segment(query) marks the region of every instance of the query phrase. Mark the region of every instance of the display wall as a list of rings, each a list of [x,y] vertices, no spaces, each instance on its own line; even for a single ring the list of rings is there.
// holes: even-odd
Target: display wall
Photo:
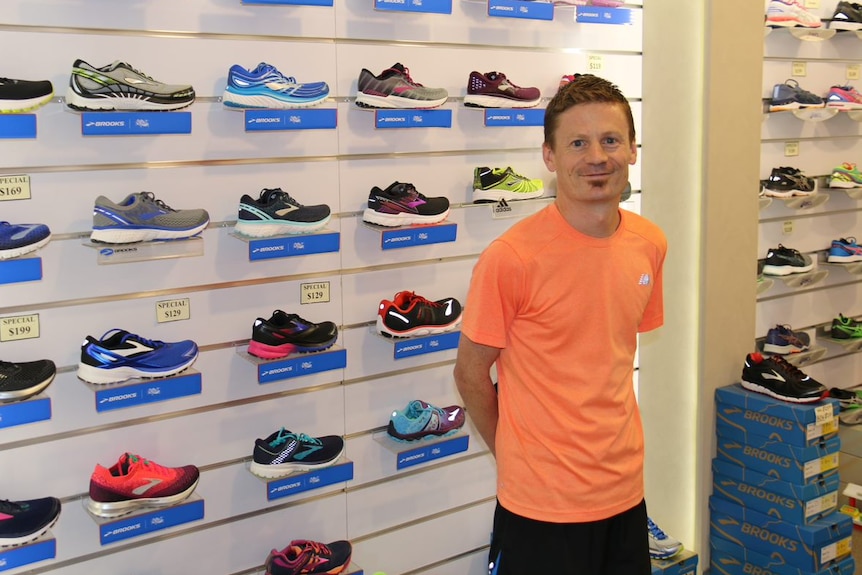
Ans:
[[[562,75],[591,70],[617,83],[632,101],[640,142],[650,142],[641,132],[641,10],[631,5],[631,25],[576,24],[573,6],[556,6],[553,21],[489,17],[487,2],[453,2],[452,14],[375,12],[372,0],[336,2],[334,6],[253,6],[225,0],[123,2],[43,0],[37,3],[16,0],[5,6],[0,43],[6,53],[28,55],[5,63],[4,77],[53,80],[57,98],[37,113],[37,138],[4,141],[0,175],[30,175],[32,199],[0,202],[0,220],[47,223],[55,236],[36,256],[42,259],[42,280],[0,285],[0,318],[39,314],[40,337],[0,343],[0,360],[53,359],[60,371],[44,395],[51,404],[50,420],[0,428],[0,470],[0,498],[16,500],[52,495],[63,499],[63,512],[54,530],[56,558],[7,571],[11,573],[256,573],[270,549],[284,547],[291,539],[352,540],[355,564],[370,572],[455,574],[484,573],[495,487],[493,460],[467,423],[468,450],[404,470],[396,470],[395,455],[378,440],[391,412],[415,397],[442,406],[460,402],[452,378],[454,349],[394,360],[393,344],[372,332],[379,302],[404,289],[435,299],[453,296],[464,302],[473,263],[486,244],[520,218],[547,205],[549,199],[529,200],[510,218],[495,218],[491,206],[470,203],[475,166],[512,167],[521,174],[543,178],[548,198],[554,194],[553,180],[540,159],[541,127],[485,127],[482,111],[462,106],[469,72],[501,70],[516,84],[541,88],[544,107]],[[206,505],[203,519],[114,543],[101,544],[98,526],[82,504],[94,465],[111,465],[126,450],[169,466],[196,464],[203,472],[197,492]],[[190,135],[83,136],[81,116],[61,101],[76,57],[99,67],[119,58],[163,82],[193,84],[198,95],[191,112]],[[116,327],[166,342],[193,338],[202,351],[192,369],[201,374],[201,394],[100,412],[94,390],[75,377],[81,341]],[[206,208],[213,220],[202,235],[203,255],[109,264],[88,243],[94,198],[102,194],[115,201],[138,191],[150,191],[173,208]],[[302,81],[327,80],[332,92],[322,107],[337,109],[336,129],[246,133],[244,114],[225,109],[220,100],[230,65],[252,67],[264,60]],[[280,186],[304,204],[327,203],[335,214],[327,229],[340,234],[340,251],[250,262],[248,243],[232,235],[239,197]],[[283,426],[312,435],[343,434],[353,469],[353,480],[268,502],[264,484],[247,471],[254,440]],[[338,348],[346,350],[346,368],[259,384],[256,366],[241,354],[256,317],[268,317],[276,308],[340,326]],[[446,195],[454,206],[448,221],[457,224],[456,241],[394,250],[381,250],[381,234],[360,221],[370,187],[410,181],[426,196]],[[407,66],[416,82],[448,89],[452,128],[375,129],[375,113],[354,106],[359,71],[365,67],[377,74],[397,61]],[[157,301],[189,299],[190,320],[157,323]],[[329,302],[301,304],[301,284],[329,282]],[[635,194],[625,207],[638,211],[642,152],[630,178]]]

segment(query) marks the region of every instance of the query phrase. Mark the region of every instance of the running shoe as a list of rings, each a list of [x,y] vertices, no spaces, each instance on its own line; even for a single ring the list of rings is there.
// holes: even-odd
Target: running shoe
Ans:
[[[428,88],[414,81],[411,77],[408,69],[398,62],[390,68],[383,71],[379,76],[375,76],[368,70],[363,68],[360,74],[358,82],[358,94],[356,100],[356,106],[371,108],[388,108],[411,109],[433,108],[438,107],[445,103],[448,97],[448,92],[442,88]]]
[[[191,85],[169,85],[158,81],[123,62],[117,61],[97,69],[79,58],[74,63],[66,98],[67,105],[72,109],[85,111],[92,110],[160,111],[175,110],[189,106],[194,102],[195,92]]]
[[[378,333],[388,337],[408,337],[424,335],[432,335],[452,331],[460,325],[462,312],[461,304],[454,298],[448,298],[436,301],[431,301],[413,292],[404,291],[396,293],[392,301],[382,300],[379,305],[378,316],[376,321]]]
[[[804,255],[792,248],[787,248],[780,244],[777,248],[768,251],[763,270],[764,275],[783,276],[811,271],[814,267],[814,262],[808,255]]]
[[[843,316],[843,314],[838,314],[840,315],[832,320],[830,334],[833,339],[857,339],[862,338],[862,323],[854,319]]]
[[[315,232],[325,227],[331,216],[330,206],[324,204],[307,206],[301,204],[280,188],[268,189],[264,188],[256,200],[248,195],[243,195],[240,201],[238,219],[235,229],[238,233],[252,237],[268,237],[286,234],[302,234]]]
[[[344,453],[344,441],[342,437],[333,435],[320,437],[311,437],[303,433],[296,434],[282,428],[263,439],[256,439],[250,471],[255,475],[265,478],[276,478],[286,476],[299,471],[308,471],[333,465]]]
[[[810,335],[804,332],[796,332],[786,325],[778,325],[774,328],[769,329],[764,344],[764,352],[772,354],[786,354],[795,353],[807,350],[810,344]]]
[[[182,372],[193,364],[198,355],[198,347],[195,342],[188,340],[171,343],[147,339],[120,329],[111,329],[98,340],[90,336],[86,337],[81,349],[81,357],[78,367],[77,376],[84,381],[96,384],[105,384],[121,382],[133,378],[158,378],[170,376]]]
[[[299,83],[295,78],[282,74],[275,66],[262,62],[253,70],[247,70],[242,66],[234,65],[230,68],[226,87],[222,100],[226,107],[237,109],[289,109],[315,106],[324,101],[329,94],[330,89],[326,82]]]
[[[843,0],[838,2],[828,26],[830,29],[841,30],[858,30],[862,29],[862,5],[855,3],[847,2]]]
[[[838,400],[842,411],[846,410],[862,408],[862,396],[861,398],[856,390],[850,390],[838,388],[830,388],[828,396]]]
[[[541,100],[540,89],[533,87],[522,88],[508,80],[505,74],[493,71],[484,74],[474,71],[469,74],[467,93],[463,102],[467,106],[485,108],[527,108],[536,106]]]
[[[862,95],[853,86],[847,85],[832,85],[828,93],[826,99],[827,107],[842,110],[853,110],[862,108]]]
[[[286,357],[292,353],[299,352],[318,352],[329,348],[336,342],[338,334],[337,326],[331,321],[316,323],[306,320],[295,314],[288,314],[281,310],[276,310],[269,319],[257,318],[253,324],[252,338],[249,344],[248,353],[255,356],[266,359],[274,359]]]
[[[165,467],[134,454],[126,453],[121,456],[116,464],[109,468],[97,464],[90,480],[89,493],[87,507],[90,512],[100,517],[117,517],[143,508],[171,506],[181,502],[191,496],[199,481],[199,469],[193,465],[174,468]]]
[[[834,168],[830,177],[829,184],[830,188],[850,189],[862,187],[862,174],[858,171],[855,163],[844,162],[841,166]]]
[[[772,96],[769,105],[769,112],[773,112],[811,108],[822,108],[826,106],[826,101],[822,98],[801,88],[796,79],[788,79],[785,83],[774,85]],[[774,3],[781,0],[773,0]]]
[[[431,224],[443,221],[449,215],[450,201],[444,197],[427,197],[417,191],[413,184],[407,183],[394,182],[384,190],[375,186],[369,191],[368,206],[363,213],[363,221],[381,226],[390,227],[419,224]]]
[[[51,527],[56,524],[61,512],[61,503],[59,499],[52,497],[20,501],[0,500],[0,548],[9,547],[15,547],[35,540],[46,534]]]
[[[7,221],[0,221],[0,259],[14,258],[34,251],[46,245],[51,239],[50,229],[44,224],[12,224]]]
[[[794,27],[819,28],[822,24],[818,18],[812,14],[806,9],[802,0],[771,0],[768,6],[766,17],[766,25],[770,27]]]
[[[465,423],[465,410],[460,406],[437,407],[420,400],[412,400],[403,411],[396,410],[392,412],[387,429],[388,435],[397,440],[410,442],[432,437],[443,437],[456,433]]]
[[[744,365],[741,384],[745,389],[770,396],[785,401],[796,403],[809,403],[818,401],[827,393],[827,388],[779,356],[765,357],[759,353],[753,353],[747,355]]]
[[[51,384],[56,374],[56,367],[53,361],[45,359],[36,361],[15,363],[0,360],[0,403],[23,400],[39,393]]]
[[[783,198],[794,196],[806,196],[816,194],[816,179],[805,176],[799,169],[791,167],[780,167],[778,168],[773,168],[768,179],[762,182],[762,190],[765,196]]]
[[[544,194],[543,183],[541,179],[529,179],[513,171],[511,167],[499,168],[478,167],[474,169],[473,192],[473,203],[482,203],[519,200],[537,198]]]
[[[862,246],[857,245],[855,236],[831,241],[833,242],[828,252],[827,261],[835,263],[849,263],[862,261]]]
[[[305,540],[294,540],[284,549],[280,551],[273,549],[270,553],[265,562],[266,575],[294,575],[319,574],[336,575],[343,572],[349,565],[352,552],[352,547],[349,541],[342,540],[326,544]]]
[[[665,559],[673,556],[680,552],[683,548],[682,543],[666,534],[663,530],[656,525],[652,519],[647,517],[647,525],[649,537],[649,553],[651,558],[660,559]]]
[[[149,192],[129,194],[121,203],[116,204],[104,196],[99,196],[94,203],[92,241],[116,244],[124,244],[145,241],[186,239],[199,234],[209,224],[209,214],[203,209],[175,210]]]
[[[50,102],[54,93],[53,85],[49,80],[32,81],[4,78],[0,77],[0,113],[24,113],[31,112]]]

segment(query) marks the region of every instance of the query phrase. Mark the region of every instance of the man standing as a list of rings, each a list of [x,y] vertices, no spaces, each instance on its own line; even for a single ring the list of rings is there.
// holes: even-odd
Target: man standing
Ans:
[[[644,441],[632,378],[638,332],[653,330],[663,324],[662,273],[667,241],[659,228],[644,218],[618,208],[637,154],[634,124],[629,103],[616,86],[593,75],[579,75],[550,101],[545,114],[543,156],[546,167],[558,177],[555,203],[512,227],[484,251],[474,269],[465,311],[454,377],[470,416],[498,463],[498,491],[489,566],[492,575],[650,575],[643,473]],[[497,395],[489,372],[496,362],[499,387]]]

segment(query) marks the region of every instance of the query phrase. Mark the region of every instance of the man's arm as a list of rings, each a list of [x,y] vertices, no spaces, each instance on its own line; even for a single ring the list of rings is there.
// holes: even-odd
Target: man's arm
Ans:
[[[490,376],[490,370],[500,353],[500,349],[476,343],[461,333],[454,375],[458,390],[463,400],[469,416],[490,450],[495,456],[495,437],[498,419],[498,411],[497,394]]]

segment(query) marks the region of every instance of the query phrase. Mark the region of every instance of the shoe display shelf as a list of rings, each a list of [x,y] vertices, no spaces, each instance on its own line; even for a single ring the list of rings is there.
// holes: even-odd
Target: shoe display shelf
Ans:
[[[862,187],[857,188],[851,188],[847,189],[837,188],[829,188],[830,192],[846,193],[849,198],[856,200],[862,199]]]
[[[395,441],[386,431],[374,432],[371,437],[385,449],[393,454],[396,470],[402,470],[467,451],[469,447],[469,435],[463,432],[463,428],[451,436],[417,440],[412,442]]]
[[[331,7],[335,4],[333,0],[240,0],[241,5],[266,5],[303,6],[318,6]]]
[[[151,111],[128,112],[105,111],[101,112],[81,112],[81,135],[87,137],[117,136],[170,135],[192,134],[192,115],[190,111],[164,111],[154,115]]]
[[[94,393],[95,410],[99,413],[198,395],[202,394],[202,374],[195,369],[188,369],[171,377],[149,379],[141,378],[134,378],[120,383],[110,384],[95,384],[79,380]]]
[[[758,198],[759,206],[759,210],[762,210],[768,207],[773,203],[773,198],[771,197],[765,196],[761,196]]]
[[[802,121],[815,123],[829,120],[837,116],[840,111],[835,108],[820,107],[818,108],[808,108],[785,111],[764,112],[764,119],[785,117],[789,114]]]
[[[765,27],[764,37],[774,33],[779,34],[788,34],[801,41],[810,41],[817,42],[831,39],[836,35],[838,31],[834,29],[824,28],[809,28],[795,27],[789,28],[779,27],[779,28]]]
[[[848,273],[852,275],[862,275],[862,262],[841,263],[837,262],[830,262],[826,261],[827,253],[826,251],[821,253],[819,257],[823,259],[817,264],[820,265],[829,266],[845,270]]]
[[[230,574],[231,575],[266,575],[266,567],[263,565],[240,571]],[[365,575],[363,568],[353,562],[351,562],[347,569],[341,572],[341,575]]]
[[[651,575],[696,575],[699,559],[698,554],[688,549],[684,549],[672,557],[665,559],[651,559]]]
[[[763,276],[766,278],[782,281],[787,287],[795,289],[811,287],[823,281],[829,274],[829,270],[822,270],[816,268],[807,272],[782,276]]]
[[[248,353],[248,344],[235,346],[236,353],[242,358],[256,366],[258,384],[264,384],[343,368],[347,367],[347,350],[338,346],[334,346],[319,352],[291,354],[284,358],[274,359],[263,359]]]
[[[109,244],[93,241],[88,238],[83,241],[83,245],[97,251],[97,265],[107,265],[178,258],[199,257],[204,255],[204,240],[200,237],[193,237],[184,239],[140,242],[125,244]]]
[[[380,233],[380,244],[381,250],[388,250],[442,243],[455,242],[457,237],[457,224],[445,221],[439,223],[394,227],[385,227],[363,221],[364,228]]]
[[[452,0],[373,0],[373,5],[375,10],[387,12],[414,12],[436,14],[452,14]]]
[[[360,111],[374,111],[374,128],[379,129],[393,129],[452,128],[452,110],[444,108],[438,109],[378,109],[359,107],[354,107]]]
[[[285,476],[274,478],[265,478],[257,476],[250,471],[250,462],[245,465],[250,474],[261,482],[265,487],[267,501],[273,501],[344,482],[352,480],[354,476],[354,462],[343,456],[333,464],[309,471],[294,473]]]
[[[484,126],[488,128],[499,127],[540,127],[544,125],[545,108],[471,108],[468,109],[483,111],[483,118]]]
[[[249,261],[267,260],[297,256],[340,252],[340,232],[325,229],[318,232],[306,234],[288,234],[263,238],[254,238],[232,231],[230,235],[248,244],[248,257]]]
[[[383,340],[393,344],[393,359],[397,360],[415,356],[457,349],[460,341],[461,330],[451,331],[439,334],[410,337],[390,337],[382,334],[377,330],[376,324],[369,327],[372,334]]]
[[[756,295],[760,295],[770,290],[774,285],[774,280],[766,277],[762,277],[757,279],[756,286]]]
[[[52,409],[51,398],[41,393],[24,400],[6,403],[0,403],[0,429],[44,421],[51,419],[52,413]]]
[[[0,260],[0,285],[34,281],[38,281],[42,279],[42,258],[38,256],[33,257],[30,253],[25,256]]]
[[[845,353],[856,353],[862,350],[862,338],[839,339],[831,337],[831,323],[820,325],[816,330],[816,334],[818,339],[833,345],[842,347]]]
[[[55,558],[56,556],[56,541],[49,530],[44,536],[35,541],[20,546],[5,548],[7,547],[0,547],[0,573]]]
[[[468,209],[485,209],[489,210],[491,219],[522,218],[536,213],[554,201],[554,197],[543,196],[538,198],[530,199],[506,201],[464,204],[462,207]]]
[[[98,527],[99,541],[102,546],[109,545],[117,542],[140,537],[174,527],[204,519],[205,509],[204,499],[194,492],[189,498],[172,506],[156,508],[143,509],[120,517],[106,518],[93,515],[87,508],[88,497],[82,497],[81,501],[87,513]]]

